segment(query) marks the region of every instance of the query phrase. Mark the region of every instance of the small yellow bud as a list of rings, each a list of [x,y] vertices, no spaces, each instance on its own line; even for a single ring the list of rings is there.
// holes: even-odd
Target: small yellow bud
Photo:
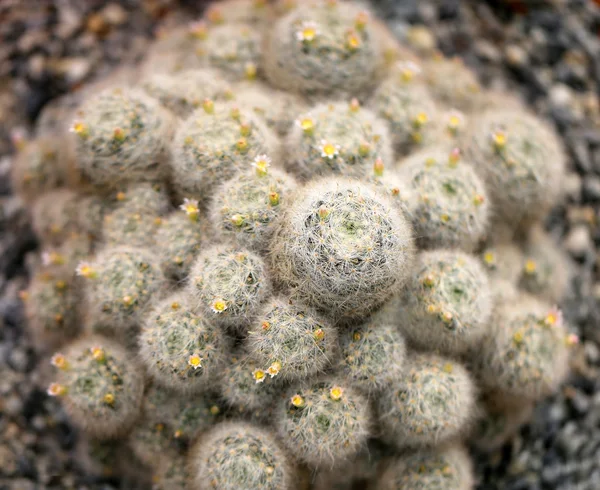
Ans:
[[[384,172],[384,163],[383,161],[379,156],[375,161],[373,165],[374,174],[378,177],[382,177]]]
[[[265,331],[269,330],[271,326],[269,322],[267,321],[263,321],[261,325],[262,330]]]
[[[323,220],[329,216],[330,212],[328,208],[323,205],[319,207],[318,212],[319,217]]]
[[[224,22],[224,19],[223,14],[220,8],[216,6],[210,6],[206,14],[206,17],[210,23],[215,24],[220,24]]]
[[[330,393],[329,394],[331,399],[335,401],[337,401],[341,399],[343,395],[343,390],[340,386],[335,386],[330,389]]]
[[[435,158],[431,157],[427,157],[425,161],[425,165],[428,169],[429,168],[433,166],[436,165],[437,162]]]
[[[358,50],[361,46],[361,41],[359,37],[353,32],[351,31],[347,33],[346,38],[346,47],[348,50],[353,52]]]
[[[105,404],[109,405],[113,405],[115,401],[115,397],[114,394],[110,393],[108,393],[104,395],[103,400]]]
[[[580,340],[579,337],[575,334],[569,334],[565,339],[565,343],[568,347],[572,347],[579,344]]]
[[[240,126],[240,132],[241,136],[245,137],[250,136],[250,135],[252,132],[252,127],[250,124],[246,123],[242,123]]]
[[[459,161],[461,157],[461,153],[459,148],[454,148],[450,153],[448,162],[450,167],[455,167],[456,165]]]
[[[73,125],[70,131],[77,135],[78,136],[83,139],[87,138],[89,135],[89,130],[88,126],[84,123],[80,121],[76,121]]]
[[[279,194],[276,192],[273,191],[269,193],[269,202],[271,206],[276,206],[279,204],[280,200]]]
[[[449,363],[445,363],[442,369],[445,373],[451,374],[453,371],[454,367],[451,363],[447,362]]]
[[[174,438],[179,439],[183,436],[183,431],[181,429],[177,429],[174,433]]]
[[[513,340],[515,344],[520,345],[524,340],[524,336],[522,332],[520,331],[513,333]]]
[[[241,137],[236,143],[236,147],[240,152],[244,152],[247,151],[248,147],[248,142],[246,138],[245,137]]]
[[[133,297],[129,295],[125,295],[122,299],[124,305],[128,307],[132,305],[134,303],[134,299]]]
[[[363,31],[367,24],[369,20],[369,16],[367,12],[363,11],[358,13],[355,19],[355,28],[359,31]]]
[[[204,110],[207,114],[213,114],[214,112],[214,103],[211,99],[205,98],[207,99],[204,99],[202,106]]]
[[[29,293],[25,290],[20,290],[18,294],[21,301],[27,301],[29,297]]]
[[[446,223],[450,221],[450,216],[447,214],[443,214],[440,216],[440,220],[444,223]]]
[[[93,359],[98,362],[103,362],[106,360],[104,348],[97,346],[95,346],[89,349]]]
[[[178,302],[174,302],[171,304],[171,308],[174,310],[179,310],[181,308],[181,304]]]
[[[423,280],[423,285],[427,287],[433,287],[435,284],[435,277],[431,274],[427,274]]]
[[[357,98],[353,98],[351,101],[349,106],[350,112],[355,113],[359,111],[360,109],[360,103]]]
[[[358,149],[359,154],[362,158],[368,156],[371,150],[371,145],[367,142],[361,142]]]
[[[247,79],[250,80],[255,80],[257,76],[257,68],[256,64],[250,62],[245,65],[245,74]]]
[[[452,321],[453,320],[453,316],[451,312],[442,312],[440,316],[441,320],[446,324],[450,324]]]
[[[77,266],[76,270],[76,274],[83,277],[88,279],[92,279],[97,277],[97,272],[92,268],[90,264],[85,262],[82,262]]]
[[[301,395],[297,394],[291,397],[291,403],[294,407],[298,408],[301,408],[305,406],[305,402],[304,398]]]
[[[494,148],[498,151],[499,151],[505,148],[507,142],[507,138],[506,133],[500,130],[497,130],[492,133],[491,137]]]
[[[220,412],[220,408],[216,405],[214,405],[210,407],[210,413],[213,415],[218,415]]]
[[[114,129],[113,134],[113,139],[118,142],[122,142],[127,138],[123,129],[117,127],[117,128]]]
[[[486,252],[483,257],[484,262],[489,266],[494,265],[496,260],[495,255],[491,252]]]
[[[206,23],[202,21],[198,21],[196,22],[192,22],[189,26],[189,34],[193,37],[197,39],[204,40],[207,38],[208,33]]]
[[[323,329],[320,328],[316,330],[313,335],[315,339],[315,340],[319,341],[323,340],[325,336],[325,331],[324,333]]]
[[[360,332],[354,332],[353,335],[353,339],[354,341],[358,341],[361,340],[362,336]]]
[[[414,127],[418,129],[424,126],[428,121],[428,115],[424,112],[419,112],[414,118],[412,122]]]
[[[525,264],[524,269],[524,270],[527,275],[534,275],[537,269],[537,265],[535,261],[531,259],[528,259]]]
[[[241,227],[244,223],[244,221],[245,221],[243,216],[239,214],[235,214],[231,216],[230,220],[233,225],[237,227]]]
[[[239,122],[241,117],[241,115],[239,107],[236,106],[232,108],[230,112],[230,116],[235,120]]]
[[[473,199],[473,203],[477,206],[479,206],[485,202],[485,198],[484,196],[480,194],[476,194]]]

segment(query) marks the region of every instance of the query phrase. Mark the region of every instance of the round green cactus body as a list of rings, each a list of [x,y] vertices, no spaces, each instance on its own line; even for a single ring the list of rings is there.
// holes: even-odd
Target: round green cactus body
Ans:
[[[551,303],[557,303],[561,302],[568,288],[572,271],[572,266],[567,257],[552,238],[539,227],[535,227],[530,230],[524,247],[521,266],[516,270],[520,270],[519,287],[528,292],[542,298]]]
[[[246,79],[254,79],[259,72],[261,57],[261,45],[262,33],[246,23],[225,23],[213,27],[208,30],[204,45],[209,63],[220,70],[227,79],[234,81],[238,81]]]
[[[475,257],[458,251],[444,250],[422,252],[419,256],[410,285],[403,294],[403,303],[399,311],[399,327],[411,343],[422,349],[436,349],[445,354],[453,356],[463,353],[482,339],[487,329],[492,307],[492,300],[487,275]]]
[[[79,195],[71,190],[62,188],[50,191],[38,197],[32,207],[31,212],[32,227],[37,236],[49,244],[60,245],[69,235],[80,230],[78,225],[79,201]]]
[[[478,375],[486,389],[525,400],[536,401],[554,392],[567,375],[569,358],[569,344],[577,341],[575,337],[568,335],[559,310],[533,298],[523,297],[519,300],[498,304],[490,323],[491,328],[479,353],[478,366]]]
[[[448,151],[443,148],[432,148],[423,150],[401,161],[398,171],[401,179],[406,181],[411,191],[408,201],[408,215],[412,221],[417,241],[421,248],[437,248],[441,247],[458,248],[469,251],[474,248],[486,232],[489,214],[489,202],[484,185],[471,166],[461,160],[459,149]]]
[[[180,281],[186,278],[193,262],[200,252],[203,242],[206,238],[206,224],[203,218],[199,217],[197,204],[187,199],[181,207],[187,213],[175,212],[162,219],[154,240],[155,246],[163,271],[168,278],[175,281]]]
[[[267,250],[271,236],[274,230],[274,221],[281,212],[282,207],[288,204],[292,192],[296,187],[296,183],[289,175],[277,169],[270,169],[270,159],[265,155],[260,155],[255,159],[253,168],[240,172],[216,190],[211,202],[208,213],[215,232],[220,238],[229,239],[239,245],[261,253]]]
[[[120,182],[159,180],[168,174],[167,154],[167,145],[171,135],[170,116],[160,106],[158,102],[138,90],[115,88],[105,90],[85,101],[76,113],[78,118],[71,124],[75,146],[77,167],[84,179],[94,185],[111,187]]]
[[[338,319],[342,317],[364,317],[373,309],[382,304],[405,283],[413,254],[413,245],[410,226],[383,194],[379,194],[374,188],[355,181],[336,179],[321,181],[300,190],[293,203],[284,210],[279,221],[279,225],[271,242],[273,270],[277,279],[292,288],[295,296],[301,301]]]
[[[382,82],[375,92],[370,104],[374,112],[384,120],[388,122],[393,139],[394,145],[399,155],[405,155],[427,143],[432,142],[432,137],[436,132],[436,125],[431,122],[437,119],[437,110],[435,102],[425,85],[419,82],[418,77],[421,70],[419,66],[413,62],[401,61],[396,67],[388,78]]]
[[[466,369],[459,364],[444,358],[428,354],[416,354],[407,360],[407,370],[390,389],[384,392],[378,401],[378,412],[384,439],[399,447],[435,446],[459,436],[466,429],[474,417],[475,407],[475,387]]]
[[[296,457],[314,467],[329,466],[342,462],[354,456],[366,444],[371,428],[371,415],[368,400],[346,383],[331,379],[291,386],[288,392],[288,397],[280,401],[275,421],[280,439]]]
[[[465,159],[474,165],[478,173],[484,180],[491,200],[494,204],[495,220],[516,229],[528,225],[544,216],[561,197],[565,170],[565,156],[559,142],[559,137],[543,121],[523,110],[509,108],[489,110],[471,119],[462,147],[465,151]]]
[[[147,308],[151,299],[161,292],[166,282],[159,265],[154,259],[151,253],[145,249],[124,247],[104,248],[92,261],[80,263],[76,272],[85,279],[85,291],[88,317],[95,327],[105,327],[117,333],[121,331],[136,328],[141,317]]]
[[[384,63],[382,48],[368,13],[355,4],[349,3],[307,1],[303,3],[303,8],[293,10],[277,20],[267,37],[264,58],[266,76],[274,86],[301,93],[307,96],[358,94],[365,93],[376,83],[378,71]]]
[[[41,271],[32,278],[27,290],[23,292],[21,296],[24,301],[26,318],[35,343],[40,349],[54,348],[74,337],[79,328],[78,321],[78,305],[80,299],[71,272],[59,269],[55,271]]]
[[[357,100],[353,100],[350,104],[342,102],[319,104],[298,117],[288,136],[286,147],[287,151],[286,167],[304,180],[327,175],[341,175],[345,177],[360,177],[379,159],[385,162],[392,162],[392,148],[387,126],[368,109],[361,108]]]
[[[207,490],[217,488],[223,490],[234,490],[256,488],[267,490],[291,490],[294,482],[294,471],[286,455],[273,435],[264,429],[242,422],[227,422],[218,425],[202,437],[191,451],[189,461],[190,484],[199,490]]]
[[[454,58],[450,59],[437,56],[424,64],[424,78],[433,95],[439,100],[446,105],[463,111],[470,112],[478,108],[482,89],[474,72],[469,69],[460,58]]]
[[[204,100],[208,98],[213,100],[224,98],[223,80],[217,71],[209,69],[199,69],[182,71],[176,74],[156,73],[149,77],[141,83],[141,87],[145,90],[147,94],[156,99],[167,109],[177,116],[184,118],[197,109],[201,107]]]
[[[52,363],[58,369],[57,381],[48,387],[48,394],[60,397],[64,400],[67,412],[86,433],[97,438],[111,438],[121,435],[131,427],[138,415],[142,400],[143,390],[143,371],[122,347],[102,337],[90,336],[79,340],[66,347],[63,354],[59,352],[53,356]]]
[[[367,392],[377,392],[388,387],[391,383],[401,376],[405,368],[406,350],[405,342],[395,323],[387,321],[386,314],[377,312],[365,322],[353,328],[346,329],[340,333],[340,341],[341,353],[339,367],[344,376],[351,382],[353,386]]]
[[[279,376],[284,380],[296,380],[309,378],[325,370],[335,357],[337,345],[337,331],[325,320],[320,318],[314,311],[301,305],[294,304],[284,298],[277,298],[267,302],[249,329],[246,344],[250,356],[260,366],[272,376]]]
[[[208,389],[212,380],[219,372],[225,361],[224,354],[227,342],[221,329],[193,311],[191,307],[192,301],[180,293],[176,293],[158,304],[147,314],[139,339],[140,356],[152,377],[161,385],[182,392],[196,392]]]
[[[257,313],[260,306],[268,297],[271,291],[271,285],[264,262],[260,257],[244,249],[217,245],[205,250],[196,260],[192,266],[188,279],[188,290],[198,311],[212,322],[243,331]]]
[[[467,452],[461,446],[451,446],[444,449],[422,451],[404,455],[388,462],[387,467],[377,480],[377,488],[383,490],[474,490],[474,480],[472,464]]]
[[[275,159],[277,155],[277,143],[273,134],[258,118],[255,114],[241,110],[233,105],[205,100],[202,108],[191,114],[180,126],[175,136],[172,148],[173,157],[172,161],[174,182],[180,194],[206,201],[206,199],[217,185],[228,180],[238,171],[246,168],[260,155],[268,155]]]

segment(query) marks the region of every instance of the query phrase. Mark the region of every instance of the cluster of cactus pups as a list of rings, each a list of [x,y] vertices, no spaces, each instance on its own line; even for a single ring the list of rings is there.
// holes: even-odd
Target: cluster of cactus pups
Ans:
[[[49,107],[41,119],[35,139],[26,142],[14,162],[13,185],[29,206],[42,251],[24,299],[32,339],[56,369],[47,392],[64,401],[64,408],[85,436],[81,450],[91,467],[153,476],[152,486],[160,490],[333,488],[349,490],[362,482],[374,489],[468,490],[474,487],[466,443],[491,451],[501,445],[526,422],[534,403],[556,390],[568,373],[569,347],[578,340],[568,332],[558,307],[569,280],[569,264],[539,223],[561,198],[565,159],[555,132],[508,95],[487,92],[457,59],[420,59],[399,45],[363,4],[338,0],[296,1],[229,0],[210,6],[202,20],[161,33],[140,67],[100,82]]]

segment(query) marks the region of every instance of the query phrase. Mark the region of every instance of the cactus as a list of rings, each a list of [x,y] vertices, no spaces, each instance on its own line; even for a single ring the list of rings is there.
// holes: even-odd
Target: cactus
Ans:
[[[450,59],[440,56],[436,56],[424,65],[424,78],[433,95],[443,103],[448,106],[456,108],[462,111],[470,112],[477,108],[482,90],[480,85],[474,72],[469,69],[460,58],[454,58]]]
[[[269,15],[271,12],[268,0],[225,0],[208,6],[203,17],[212,25],[216,25],[243,22],[251,25],[256,28],[262,28],[265,23],[269,20]]]
[[[370,110],[362,108],[357,100],[353,99],[350,104],[341,102],[319,104],[297,118],[296,123],[289,133],[286,148],[288,152],[286,167],[304,180],[327,175],[342,175],[348,177],[358,177],[363,175],[366,169],[370,169],[378,158],[389,163],[392,159],[392,151],[389,133],[384,122],[376,117]]]
[[[382,193],[388,197],[390,201],[394,204],[401,214],[408,218],[409,216],[409,203],[412,199],[411,195],[412,191],[405,179],[401,178],[396,168],[390,165],[386,165],[382,159],[376,159],[372,167],[365,172],[366,181],[376,187]]]
[[[49,245],[44,245],[41,255],[41,265],[44,272],[58,273],[66,279],[73,276],[77,265],[83,260],[89,256],[93,249],[93,242],[89,236],[85,233],[72,232],[69,236],[65,237],[64,241],[59,245],[55,246]]]
[[[496,406],[496,401],[492,397],[482,400],[480,410],[481,413],[470,437],[470,442],[481,451],[488,452],[492,452],[499,449],[512,437],[518,432],[520,428],[530,420],[533,412],[533,403],[527,403],[514,406],[507,406],[500,400],[500,406]]]
[[[58,245],[68,237],[71,233],[79,231],[78,215],[79,203],[79,196],[73,191],[66,189],[56,189],[40,196],[33,204],[31,210],[31,215],[32,227],[35,233],[44,241],[51,244]]]
[[[274,221],[281,212],[282,207],[288,204],[289,198],[296,185],[295,181],[289,176],[280,170],[268,168],[271,160],[265,155],[259,155],[253,163],[255,168],[238,173],[230,180],[226,182],[216,191],[210,204],[208,214],[216,235],[220,238],[229,239],[238,245],[259,252],[266,252],[274,228]]]
[[[218,425],[202,437],[192,449],[189,458],[190,485],[199,490],[218,488],[224,490],[232,490],[256,488],[267,490],[289,490],[293,487],[294,471],[286,455],[275,438],[266,430],[241,422],[226,422]]]
[[[266,369],[252,359],[245,350],[241,349],[234,353],[224,369],[219,381],[221,394],[225,402],[236,411],[245,414],[258,414],[258,419],[263,418],[268,419],[272,414],[274,404],[284,385],[280,382],[281,380],[270,376]]]
[[[384,490],[474,490],[474,480],[472,464],[467,452],[461,446],[451,446],[445,449],[433,450],[426,450],[401,456],[388,462],[387,466],[377,481],[377,489]]]
[[[431,354],[413,354],[407,361],[408,368],[402,377],[398,378],[390,390],[383,392],[378,401],[378,412],[384,440],[401,447],[436,446],[460,436],[464,435],[474,417],[476,404],[475,395],[475,387],[466,369],[457,363]]]
[[[172,166],[174,182],[180,194],[203,200],[207,198],[209,192],[219,184],[231,178],[237,171],[247,167],[257,156],[267,154],[273,158],[277,158],[277,146],[274,136],[255,115],[247,111],[243,111],[230,104],[216,103],[208,99],[203,102],[203,107],[194,112],[180,125],[172,145]]]
[[[271,376],[279,376],[284,380],[300,380],[314,376],[326,369],[335,358],[337,343],[337,332],[332,326],[309,308],[296,304],[284,298],[275,298],[265,304],[247,334],[246,345],[250,357]]]
[[[341,356],[340,357],[339,368],[341,372],[352,385],[368,393],[380,391],[387,388],[398,378],[403,374],[405,368],[406,348],[404,339],[397,329],[397,324],[388,320],[384,305],[382,313],[376,313],[364,323],[341,332],[340,337]]]
[[[268,33],[265,44],[264,65],[267,78],[276,87],[301,93],[307,96],[356,94],[367,92],[376,83],[376,74],[384,61],[379,39],[369,18],[370,14],[353,3],[323,2],[305,2],[302,9],[295,9],[278,19],[273,27]]]
[[[442,148],[428,148],[408,157],[400,162],[399,175],[407,183],[410,190],[408,201],[408,212],[413,224],[417,242],[421,248],[460,248],[467,251],[472,250],[483,236],[488,225],[489,205],[485,187],[471,166],[461,161],[459,149],[455,149],[449,152]]]
[[[35,345],[42,350],[57,347],[75,336],[79,328],[78,321],[78,312],[79,296],[72,275],[61,270],[38,272],[32,279],[27,289],[21,295],[25,308],[25,313]]]
[[[538,118],[522,110],[512,109],[498,109],[484,112],[471,120],[463,144],[466,160],[472,162],[485,183],[494,207],[495,214],[494,219],[515,229],[526,226],[545,215],[561,196],[565,170],[565,156],[560,146],[558,137],[551,128]]]
[[[205,99],[217,100],[225,97],[222,87],[223,81],[218,72],[210,69],[200,69],[183,71],[177,74],[155,73],[142,82],[141,86],[147,94],[156,99],[166,108],[178,117],[185,118],[196,109],[200,108]]]
[[[390,76],[378,87],[373,96],[370,105],[374,112],[389,124],[395,147],[399,155],[406,155],[416,147],[421,146],[430,141],[435,133],[435,126],[430,123],[437,118],[437,110],[436,105],[426,86],[417,80],[421,70],[420,66],[410,61],[401,61],[397,65]]]
[[[38,138],[32,141],[24,143],[24,147],[19,152],[14,161],[11,173],[11,183],[14,192],[29,201],[33,201],[41,194],[60,187],[66,184],[68,179],[67,157],[54,139],[48,136]]]
[[[326,379],[290,387],[287,397],[279,402],[275,419],[275,423],[281,440],[298,459],[314,467],[327,466],[342,462],[352,457],[365,445],[371,429],[371,415],[368,400],[346,383],[333,379]]]
[[[131,427],[139,413],[143,392],[143,372],[124,349],[110,340],[96,336],[88,336],[65,347],[64,354],[58,353],[53,356],[52,363],[57,369],[57,381],[48,387],[48,395],[62,397],[69,416],[90,435],[97,438],[111,438],[121,435]]]
[[[111,194],[107,201],[112,204],[112,208],[126,208],[132,212],[143,213],[147,213],[155,215],[161,215],[166,213],[170,208],[169,196],[168,196],[164,185],[157,183],[135,183],[121,188],[117,191]]]
[[[85,292],[87,311],[92,328],[105,327],[112,331],[119,336],[124,331],[135,328],[152,298],[156,296],[166,283],[159,265],[154,259],[150,252],[139,248],[135,249],[127,247],[110,247],[103,250],[90,262],[81,262],[77,268],[77,274],[85,279]]]
[[[221,329],[195,312],[191,307],[193,301],[180,293],[176,293],[157,304],[146,316],[139,340],[140,356],[152,377],[163,386],[185,393],[194,392],[208,389],[210,380],[218,375],[225,361],[224,356],[227,341]]]
[[[146,246],[150,246],[154,245],[154,240],[162,222],[160,217],[151,214],[131,212],[128,208],[123,207],[104,216],[102,234],[104,243],[108,246],[128,245],[132,247]]]
[[[195,396],[191,398],[174,397],[173,393],[164,388],[152,385],[145,394],[141,417],[129,435],[128,443],[137,458],[149,466],[157,465],[166,453],[172,453],[173,458],[185,448],[186,443],[195,440],[199,434],[207,430],[215,424],[221,411],[217,405],[213,404],[204,396]]]
[[[159,105],[156,101],[138,90],[115,88],[105,90],[85,101],[76,113],[76,118],[71,127],[75,146],[77,167],[84,179],[97,186],[113,186],[120,181],[140,181],[157,180],[165,177],[168,173],[167,154],[167,144],[170,138],[170,117]]]
[[[574,336],[567,334],[560,310],[551,307],[533,298],[522,297],[518,302],[512,301],[498,305],[490,323],[490,330],[479,352],[477,374],[485,388],[490,391],[516,397],[524,401],[535,401],[553,392],[567,375],[569,357],[568,346],[577,340]]]
[[[240,108],[251,111],[268,127],[273,131],[280,136],[286,135],[295,122],[297,115],[306,110],[306,104],[304,100],[296,95],[273,89],[255,81],[245,83],[241,83],[235,86],[235,89],[230,92],[232,99]]]
[[[267,274],[266,267],[262,259],[256,255],[244,249],[227,246],[216,245],[205,250],[196,260],[192,266],[188,279],[188,291],[194,302],[195,307],[210,321],[229,327],[242,330],[252,321],[263,301],[267,299],[271,291],[271,284]]]
[[[511,243],[502,243],[497,245],[491,244],[484,249],[480,254],[481,262],[491,278],[496,279],[503,280],[516,285],[522,272],[522,265],[524,262],[523,255],[517,246]]]
[[[418,258],[413,277],[403,296],[403,304],[399,312],[399,327],[410,342],[422,349],[434,349],[451,356],[463,353],[471,346],[475,345],[485,335],[492,306],[492,302],[486,273],[474,257],[457,251],[445,250],[422,252]]]
[[[205,221],[200,217],[197,203],[187,200],[180,206],[186,213],[178,212],[172,213],[162,220],[155,237],[155,248],[164,274],[170,279],[177,281],[181,281],[186,278],[193,262],[200,251],[207,234]]]
[[[214,67],[219,69],[224,76],[230,80],[237,81],[256,78],[259,71],[261,54],[261,32],[253,29],[250,25],[242,23],[226,23],[222,25],[215,26],[208,30],[204,45],[209,63]]]
[[[538,296],[551,303],[559,303],[563,299],[570,282],[572,271],[572,265],[568,258],[549,235],[540,227],[534,227],[530,232],[524,247],[519,283],[520,288],[530,293]]]
[[[278,227],[271,242],[273,272],[278,280],[291,286],[299,300],[339,317],[358,317],[365,316],[403,286],[412,260],[413,248],[410,226],[387,199],[372,188],[354,181],[338,179],[322,181],[304,188],[295,197],[294,201],[281,215]]]
[[[187,457],[184,455],[177,455],[172,458],[162,458],[155,470],[152,480],[152,490],[186,490],[189,478]]]

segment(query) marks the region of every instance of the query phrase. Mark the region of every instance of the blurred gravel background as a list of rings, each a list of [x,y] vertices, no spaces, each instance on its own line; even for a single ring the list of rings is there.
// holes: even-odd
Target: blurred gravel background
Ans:
[[[562,244],[578,267],[570,296],[563,306],[566,318],[578,330],[583,340],[574,360],[574,375],[558,395],[537,407],[533,421],[512,442],[493,454],[475,454],[480,490],[600,490],[600,91],[600,2],[596,0],[373,0],[374,7],[397,35],[423,54],[438,49],[446,55],[459,55],[475,69],[486,86],[515,90],[540,114],[554,122],[570,155],[570,173],[567,181],[568,201],[549,218],[547,227]],[[110,2],[103,0],[0,0],[0,490],[77,489],[132,489],[127,482],[89,476],[71,459],[78,437],[55,402],[37,387],[36,357],[24,330],[23,311],[17,294],[27,285],[25,258],[36,245],[20,200],[11,196],[8,181],[11,130],[18,128],[28,129],[48,101],[108,72],[120,62],[133,62],[141,56],[158,23],[178,18],[192,19],[202,10],[202,0],[125,0]]]

